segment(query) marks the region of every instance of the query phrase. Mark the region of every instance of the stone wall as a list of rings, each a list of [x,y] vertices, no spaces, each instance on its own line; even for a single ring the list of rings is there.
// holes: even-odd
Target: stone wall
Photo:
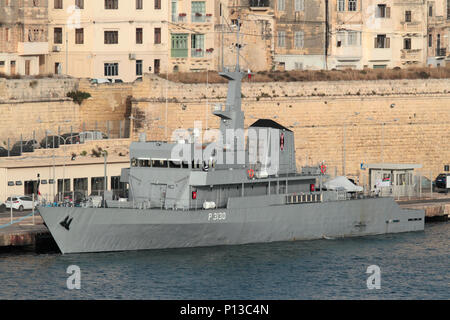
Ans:
[[[108,120],[123,120],[127,113],[127,98],[131,97],[133,84],[129,83],[105,84],[99,84],[91,85],[87,79],[81,79],[79,85],[79,90],[90,93],[92,97],[82,102],[81,109],[80,109],[82,121],[88,122],[92,122],[96,121],[100,122]]]
[[[0,118],[0,146],[7,147],[8,137],[10,140],[10,145],[14,144],[14,142],[19,141],[21,137],[25,140],[32,139],[34,136],[39,142],[45,137],[46,131],[52,132],[48,135],[54,134],[70,132],[70,126],[75,131],[80,122],[79,106],[69,99],[67,100],[39,102],[5,103],[0,105],[2,115]]]
[[[67,93],[74,90],[77,90],[78,86],[78,79],[68,78],[57,78],[29,79],[4,79],[0,78],[0,105],[7,103],[18,103],[26,101],[30,102],[47,101],[66,99]]]
[[[244,79],[242,89],[243,97],[247,99],[280,98],[325,97],[376,96],[409,95],[436,94],[445,94],[450,93],[450,79],[388,80],[360,81],[327,81],[305,82],[255,82]],[[183,84],[172,82],[167,83],[168,100],[172,100],[185,101],[203,99],[207,98],[212,99],[218,99],[225,98],[227,93],[227,86],[224,84]],[[133,87],[133,97],[136,99],[148,99],[165,100],[166,86],[166,80],[153,75],[147,74],[144,78],[143,82],[138,84]]]
[[[360,163],[390,162],[395,163],[418,163],[423,165],[422,172],[427,176],[435,176],[442,171],[444,164],[450,164],[450,84],[450,80],[395,80],[391,81],[337,82],[311,82],[243,83],[243,109],[246,114],[245,126],[249,126],[258,118],[271,118],[294,131],[296,139],[296,154],[298,165],[312,164],[324,161],[340,175],[343,170],[343,158],[345,157],[346,174],[362,178],[364,171],[360,170]],[[143,83],[134,89],[133,113],[141,116],[136,121],[135,140],[140,132],[147,132],[147,139],[164,140],[170,137],[173,130],[181,128],[193,128],[195,121],[202,121],[204,127],[218,128],[219,120],[211,114],[210,106],[216,103],[224,103],[227,87],[221,84],[186,84],[168,83],[156,78],[145,78]],[[166,86],[168,94],[167,111],[165,98]]]
[[[45,137],[45,132],[49,131],[53,134],[61,134],[91,129],[97,128],[107,133],[106,126],[109,126],[110,130],[115,132],[119,130],[119,121],[126,119],[126,114],[130,112],[127,108],[127,99],[132,93],[132,84],[108,84],[92,85],[85,79],[61,78],[46,78],[42,79],[0,79],[0,106],[2,113],[0,120],[0,145],[6,147],[8,138],[11,144],[19,140],[22,135],[23,140],[31,139],[34,135],[39,141]],[[67,92],[78,90],[90,93],[92,98],[85,99],[81,105],[74,103],[67,96]],[[124,131],[126,123],[121,123]]]
[[[365,172],[360,170],[360,163],[392,162],[397,163],[419,163],[425,167],[421,170],[427,176],[435,176],[442,171],[444,164],[450,164],[450,79],[436,80],[349,81],[325,82],[279,82],[257,83],[245,81],[243,85],[243,108],[246,113],[245,125],[249,126],[259,118],[270,118],[294,131],[296,138],[297,165],[313,164],[323,160],[340,175],[343,170],[343,160],[345,156],[345,174],[360,177]],[[35,92],[27,88],[24,79],[13,91],[15,80],[0,80],[0,91],[7,87],[8,95],[1,91],[0,98],[16,97],[0,104],[3,116],[0,120],[0,143],[4,142],[5,138],[27,132],[50,130],[55,133],[70,130],[70,126],[74,126],[91,121],[122,120],[132,113],[134,117],[134,140],[144,131],[150,140],[164,140],[169,138],[174,130],[194,128],[194,121],[202,121],[203,127],[218,128],[219,120],[211,114],[212,105],[226,102],[227,84],[183,84],[170,82],[153,75],[145,75],[143,81],[131,84],[91,85],[85,80],[74,82],[73,86],[92,95],[79,106],[66,98],[64,83],[57,87],[55,83],[46,89],[49,79],[37,80],[41,89]],[[48,98],[51,92],[59,95],[55,99]],[[35,102],[23,102],[36,96]],[[25,88],[22,95],[20,88]]]

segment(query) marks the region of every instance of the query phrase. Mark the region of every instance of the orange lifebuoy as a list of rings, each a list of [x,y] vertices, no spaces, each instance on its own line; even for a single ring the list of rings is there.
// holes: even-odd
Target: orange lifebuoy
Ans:
[[[248,177],[251,179],[255,178],[254,177],[254,170],[250,169],[246,172],[248,173]]]
[[[327,167],[325,165],[321,165],[320,170],[321,168],[321,173],[324,174],[326,173]]]

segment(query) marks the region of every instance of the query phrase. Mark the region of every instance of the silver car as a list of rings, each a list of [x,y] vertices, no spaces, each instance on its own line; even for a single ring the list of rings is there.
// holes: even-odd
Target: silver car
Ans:
[[[16,197],[12,197],[12,207],[13,209],[21,211],[26,210],[31,210],[33,207],[33,202],[32,197],[28,196],[14,196]],[[5,203],[6,208],[9,209],[11,208],[11,197],[8,197]],[[39,203],[36,199],[34,203],[35,208]]]

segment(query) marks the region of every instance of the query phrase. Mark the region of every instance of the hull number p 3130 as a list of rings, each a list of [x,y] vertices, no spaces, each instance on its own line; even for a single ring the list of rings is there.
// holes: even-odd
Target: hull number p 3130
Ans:
[[[217,213],[209,213],[208,216],[208,221],[217,221],[226,220],[226,212],[219,212]]]

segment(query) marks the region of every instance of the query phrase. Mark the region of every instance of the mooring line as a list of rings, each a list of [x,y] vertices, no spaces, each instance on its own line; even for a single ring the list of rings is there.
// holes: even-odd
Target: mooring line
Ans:
[[[0,225],[0,229],[5,228],[12,225],[22,221],[29,217],[30,217],[34,214],[32,213],[30,213],[30,214],[20,218],[19,219],[12,222],[7,223],[9,224]]]

